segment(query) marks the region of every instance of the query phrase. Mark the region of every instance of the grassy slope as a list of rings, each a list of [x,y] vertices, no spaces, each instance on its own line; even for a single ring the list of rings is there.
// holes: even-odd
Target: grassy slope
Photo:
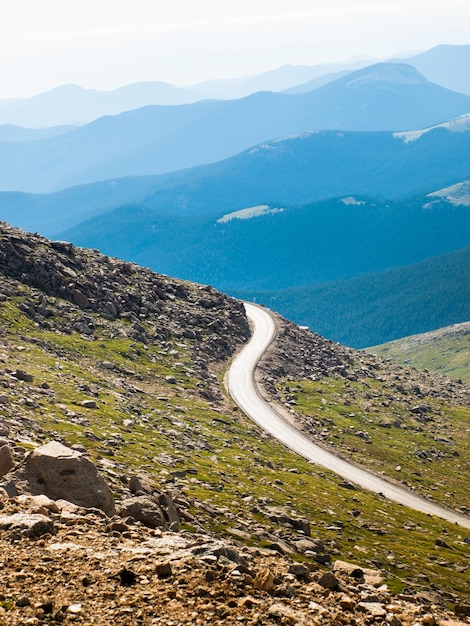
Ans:
[[[466,508],[468,504],[468,483],[461,478],[468,472],[468,460],[470,456],[470,439],[469,435],[470,411],[469,407],[450,405],[445,401],[422,394],[410,397],[409,389],[400,384],[401,391],[393,390],[375,379],[366,377],[356,381],[328,378],[317,381],[302,381],[294,385],[288,382],[284,393],[295,402],[295,410],[303,416],[304,427],[321,437],[324,442],[336,448],[353,461],[385,475],[450,508]]]
[[[466,534],[457,527],[403,508],[374,495],[341,487],[342,480],[309,464],[261,433],[235,409],[231,402],[217,407],[199,397],[184,343],[148,346],[119,337],[119,322],[110,322],[108,328],[116,330],[92,341],[76,333],[68,334],[41,331],[18,309],[22,296],[0,303],[0,379],[9,385],[10,404],[0,404],[0,415],[12,420],[20,414],[27,425],[16,440],[26,448],[51,436],[64,438],[66,442],[84,444],[118,491],[121,477],[137,470],[147,470],[157,485],[174,488],[189,498],[197,498],[192,511],[204,527],[221,532],[244,531],[257,544],[252,528],[272,529],[275,525],[264,513],[266,504],[287,508],[292,514],[307,518],[312,526],[312,535],[333,543],[339,558],[385,569],[392,589],[427,589],[431,586],[468,598],[467,566],[470,547],[462,541]],[[8,372],[23,368],[34,376],[34,383],[12,382]],[[83,409],[79,403],[88,397],[97,400],[98,409]],[[170,472],[180,469],[193,469],[185,478],[174,479]],[[468,440],[468,433],[457,418],[452,427]],[[169,467],[161,458],[163,452],[175,458],[175,467]],[[165,377],[172,374],[177,384],[168,384]],[[114,370],[99,365],[104,362],[113,362]],[[435,545],[436,539],[443,539],[448,547]]]
[[[470,322],[450,326],[434,331],[408,337],[369,348],[368,352],[392,359],[405,365],[422,369],[426,368],[430,370],[456,379],[460,379],[470,385]]]

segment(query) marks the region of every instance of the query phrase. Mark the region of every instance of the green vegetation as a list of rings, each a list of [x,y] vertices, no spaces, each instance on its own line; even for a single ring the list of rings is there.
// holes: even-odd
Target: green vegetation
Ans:
[[[410,390],[400,384],[392,387],[375,379],[367,378],[356,382],[340,379],[326,378],[319,381],[301,381],[295,384],[289,382],[285,384],[284,395],[295,402],[295,410],[303,416],[304,427],[354,461],[403,484],[447,507],[465,510],[468,505],[468,481],[464,478],[468,473],[468,460],[470,456],[470,408],[449,405],[441,400],[430,396],[420,399],[410,397]]]
[[[23,426],[16,443],[28,447],[53,437],[84,446],[116,489],[136,471],[147,471],[158,488],[174,490],[192,502],[193,523],[220,533],[244,535],[247,542],[267,544],[255,529],[263,528],[265,535],[277,527],[266,513],[266,507],[281,507],[293,516],[309,520],[313,535],[328,543],[335,557],[383,569],[393,590],[438,588],[468,598],[467,573],[469,550],[463,530],[443,521],[414,512],[364,491],[346,489],[338,477],[320,469],[286,450],[261,432],[228,401],[219,406],[203,400],[198,392],[200,382],[192,375],[190,353],[184,341],[148,346],[127,340],[120,331],[121,321],[107,322],[94,340],[78,334],[42,331],[19,310],[23,297],[0,303],[0,378],[9,384],[10,405],[1,404],[0,415],[15,420],[20,414]],[[468,410],[445,409],[433,403],[432,416],[438,416],[456,442],[461,458],[455,457],[421,468],[423,484],[427,487],[436,479],[444,491],[454,491],[454,504],[462,500],[468,450]],[[344,391],[338,382],[327,380],[323,383],[299,383],[297,399],[299,408],[321,414],[326,425],[331,419],[337,423],[330,432],[346,445],[354,445],[347,431],[352,421],[363,429],[364,407],[341,404],[337,396]],[[374,448],[380,456],[380,469],[391,468],[403,453],[403,476],[415,483],[413,450],[415,445],[428,445],[428,434],[415,432],[414,425],[396,432],[394,454],[386,452],[382,433],[392,431],[368,424]],[[33,375],[33,382],[13,381],[7,374],[19,368]],[[369,446],[354,438],[358,460],[364,460]],[[368,390],[382,400],[380,383],[374,382]],[[80,403],[88,398],[96,401],[97,408],[84,408]],[[364,389],[357,384],[351,389],[359,396]],[[448,451],[447,445],[434,442],[433,447]],[[460,481],[458,486],[450,473],[452,468]],[[174,376],[176,381],[169,383],[166,376]],[[356,410],[357,418],[346,416]]]
[[[369,348],[368,352],[392,359],[402,364],[420,369],[427,369],[465,382],[470,385],[470,323],[467,322],[424,334],[416,335]]]

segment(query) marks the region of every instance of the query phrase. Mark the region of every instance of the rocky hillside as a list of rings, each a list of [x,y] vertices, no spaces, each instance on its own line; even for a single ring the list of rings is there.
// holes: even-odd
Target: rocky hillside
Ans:
[[[461,381],[437,375],[429,371],[405,367],[393,361],[335,344],[278,318],[279,331],[277,341],[261,363],[262,381],[269,394],[310,437],[332,448],[355,463],[359,463],[396,481],[448,507],[469,513],[467,482],[470,454],[469,424],[470,420],[470,388]],[[296,359],[292,354],[292,346],[296,346]]]
[[[326,624],[365,625],[371,624],[441,626],[463,626],[468,621],[460,621],[452,613],[411,596],[398,597],[388,592],[381,572],[336,559],[328,571],[323,571],[313,562],[298,563],[272,550],[238,545],[200,532],[170,533],[159,528],[148,528],[128,518],[124,520],[108,519],[98,511],[86,511],[63,501],[54,502],[42,496],[0,502],[3,509],[0,524],[1,565],[3,574],[0,601],[0,623],[11,625],[36,624],[93,624],[101,626],[139,624],[191,625],[222,624],[322,626]],[[7,528],[4,519],[41,517],[48,531],[27,529],[24,521]],[[460,604],[456,609],[463,620],[469,607]]]
[[[222,378],[230,356],[247,340],[249,329],[242,304],[207,287],[178,281],[102,255],[0,225],[0,562],[4,576],[0,593],[0,624],[76,623],[81,624],[358,624],[384,623],[396,625],[469,623],[468,567],[470,538],[457,526],[411,511],[355,488],[284,449],[244,417],[224,392]],[[311,434],[347,454],[333,417],[321,413],[335,408],[327,385],[340,385],[349,407],[360,395],[355,384],[369,384],[371,410],[398,394],[406,436],[424,449],[429,428],[438,427],[456,442],[459,455],[436,463],[412,455],[409,475],[432,465],[445,491],[452,486],[444,469],[460,462],[465,476],[468,435],[451,411],[468,407],[468,387],[396,367],[378,358],[338,346],[279,318],[278,338],[261,371],[266,388]],[[303,394],[309,385],[324,385],[323,393],[314,392],[323,408],[302,414]],[[353,434],[357,441],[377,453],[373,423],[367,424],[372,444]],[[413,412],[413,406],[427,402],[432,409]],[[437,406],[441,402],[449,408],[444,419]],[[450,443],[434,442],[434,447],[448,449]]]
[[[31,288],[30,296],[22,305],[22,310],[41,328],[69,333],[73,330],[96,339],[96,320],[119,320],[128,322],[128,331],[121,334],[147,345],[150,341],[160,342],[170,338],[191,341],[196,366],[204,368],[209,359],[219,362],[229,357],[248,336],[248,327],[241,303],[226,297],[209,286],[204,287],[173,280],[132,264],[103,256],[94,251],[76,248],[65,242],[52,242],[38,236],[25,234],[2,223],[0,229],[0,274]],[[15,297],[15,287],[4,285],[2,298]],[[104,335],[108,334],[105,323],[98,321]]]

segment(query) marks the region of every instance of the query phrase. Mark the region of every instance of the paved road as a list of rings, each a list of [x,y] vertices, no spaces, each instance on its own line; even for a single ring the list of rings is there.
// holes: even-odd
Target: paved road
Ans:
[[[267,402],[260,395],[254,381],[254,370],[261,357],[274,338],[276,330],[274,319],[267,310],[246,302],[245,306],[247,314],[253,325],[254,331],[249,342],[234,360],[228,372],[228,385],[229,391],[234,400],[245,413],[265,430],[296,453],[318,465],[332,471],[349,481],[368,490],[382,494],[389,499],[416,510],[443,518],[449,521],[470,529],[470,518],[439,506],[350,463],[340,458],[314,443],[285,419]]]

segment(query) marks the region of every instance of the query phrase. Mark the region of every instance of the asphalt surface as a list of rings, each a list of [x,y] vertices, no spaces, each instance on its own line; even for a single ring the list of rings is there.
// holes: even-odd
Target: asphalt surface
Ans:
[[[335,473],[351,483],[373,492],[381,494],[391,500],[410,508],[424,513],[442,518],[470,529],[470,518],[456,512],[446,509],[376,475],[352,464],[316,444],[279,414],[274,407],[262,398],[256,385],[254,373],[257,364],[275,337],[276,327],[274,319],[268,310],[249,303],[245,303],[246,312],[253,326],[252,338],[234,360],[229,370],[227,381],[229,391],[232,397],[244,413],[270,434],[293,451],[312,462]]]

